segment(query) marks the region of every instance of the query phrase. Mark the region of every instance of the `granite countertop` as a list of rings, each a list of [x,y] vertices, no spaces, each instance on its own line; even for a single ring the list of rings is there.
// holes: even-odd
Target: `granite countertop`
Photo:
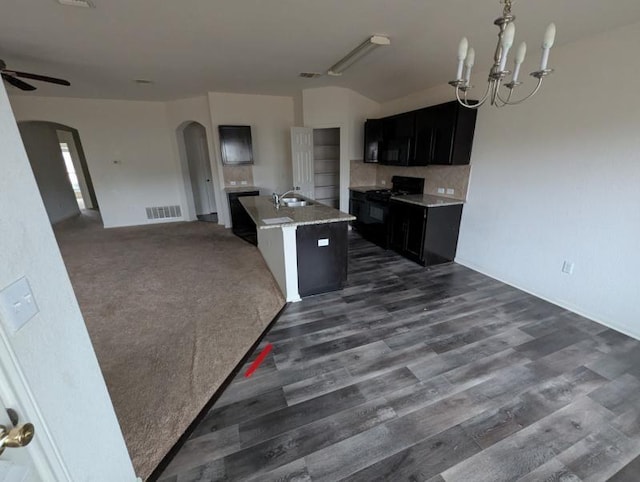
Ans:
[[[466,201],[457,199],[427,194],[419,194],[413,195],[392,196],[391,199],[394,200],[427,207],[434,207],[456,205],[464,204]]]
[[[384,186],[377,186],[373,185],[375,186],[351,186],[350,185],[349,190],[357,191],[358,192],[365,192],[375,190],[388,189],[388,187]]]
[[[241,186],[226,186],[224,189],[225,192],[230,193],[246,192],[251,191],[259,191],[259,188],[254,186],[249,186],[243,185]]]
[[[286,226],[311,225],[327,223],[351,221],[357,219],[353,216],[342,212],[338,210],[324,205],[310,199],[313,204],[308,206],[287,208],[283,206],[276,208],[270,196],[252,196],[240,198],[240,202],[246,210],[255,223],[258,229],[263,229],[278,228]],[[265,223],[265,219],[270,220],[274,220],[273,223]],[[279,218],[288,218],[292,221],[284,220],[276,220]],[[304,197],[296,194],[296,197]]]

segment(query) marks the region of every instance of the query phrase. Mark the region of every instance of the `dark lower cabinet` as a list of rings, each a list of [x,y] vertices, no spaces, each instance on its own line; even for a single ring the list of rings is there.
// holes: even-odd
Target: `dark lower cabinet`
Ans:
[[[297,247],[298,289],[301,297],[342,289],[347,278],[348,242],[348,222],[337,222],[312,225],[299,225],[296,231]]]
[[[391,248],[408,258],[425,266],[434,265],[453,261],[455,257],[463,205],[439,206],[430,208],[399,201],[391,201],[390,206],[391,239],[390,243]]]
[[[257,230],[254,222],[241,204],[239,200],[241,197],[250,196],[259,196],[259,191],[255,190],[253,191],[228,193],[228,197],[231,216],[232,228],[232,232],[239,237],[252,244],[257,246]]]

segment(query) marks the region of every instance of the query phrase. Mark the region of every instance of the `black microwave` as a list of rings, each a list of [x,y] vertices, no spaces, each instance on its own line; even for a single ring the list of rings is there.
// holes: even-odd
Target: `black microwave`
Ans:
[[[396,139],[383,141],[379,148],[379,161],[381,164],[394,165],[408,165],[411,158],[412,143],[413,139],[410,137],[402,137]]]

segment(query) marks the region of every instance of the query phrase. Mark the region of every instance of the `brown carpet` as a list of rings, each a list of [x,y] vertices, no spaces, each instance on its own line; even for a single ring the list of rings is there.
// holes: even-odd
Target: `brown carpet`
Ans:
[[[147,478],[284,304],[284,299],[257,249],[232,235],[230,231],[211,223],[177,223],[129,228],[103,229],[97,213],[63,222],[55,227],[55,232],[113,402],[137,475]]]

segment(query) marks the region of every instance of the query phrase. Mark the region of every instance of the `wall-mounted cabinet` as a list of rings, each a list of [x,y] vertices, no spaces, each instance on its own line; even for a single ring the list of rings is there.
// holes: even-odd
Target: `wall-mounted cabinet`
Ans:
[[[369,119],[365,124],[365,162],[376,162],[387,165],[412,166],[439,165],[462,165],[470,162],[477,111],[465,108],[455,101],[381,119]]]
[[[380,119],[369,119],[365,122],[364,131],[364,156],[363,158],[365,163],[379,163],[379,154],[380,144],[382,140],[382,129],[383,121]]]
[[[251,126],[229,125],[218,125],[222,162],[224,165],[245,165],[254,163],[252,148]]]
[[[463,107],[456,101],[432,107],[433,124],[432,155],[428,163],[442,165],[462,165],[470,163],[477,113],[476,110]]]

